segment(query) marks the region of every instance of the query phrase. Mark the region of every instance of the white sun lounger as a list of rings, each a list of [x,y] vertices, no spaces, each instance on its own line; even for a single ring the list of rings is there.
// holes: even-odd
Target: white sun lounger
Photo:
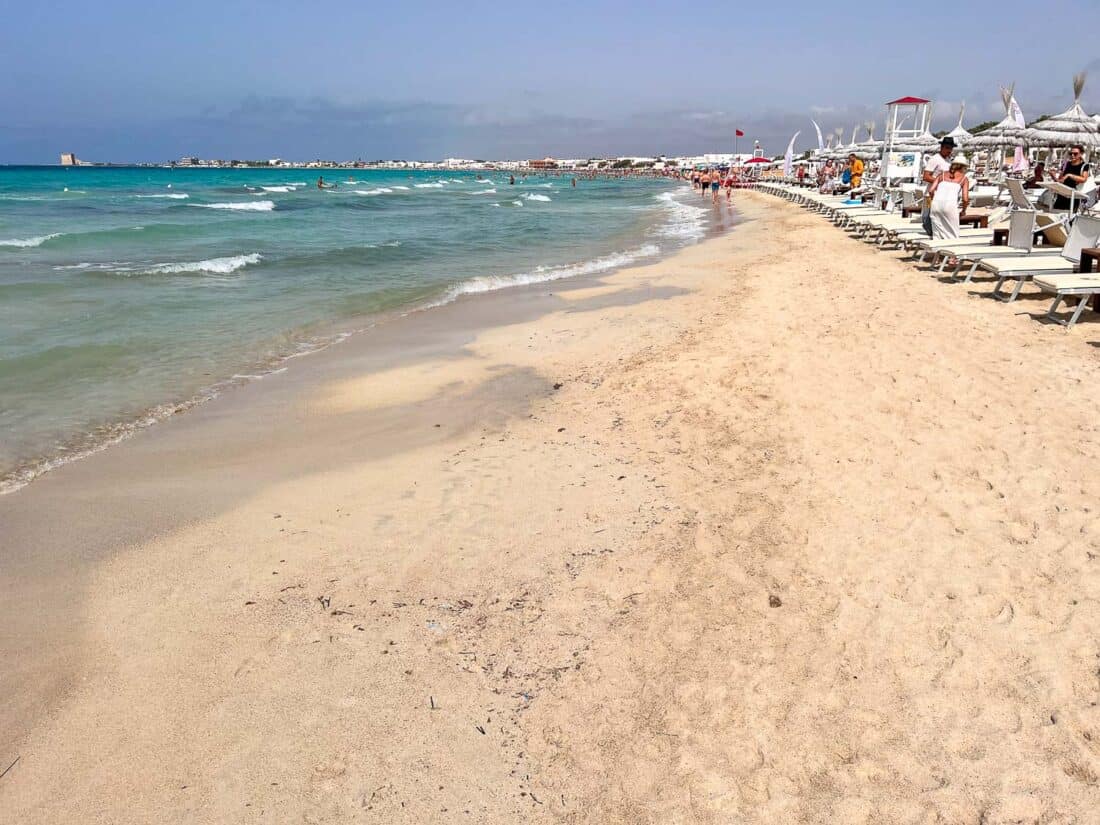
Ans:
[[[1045,292],[1054,293],[1055,298],[1045,317],[1052,321],[1070,328],[1078,321],[1082,313],[1087,307],[1091,298],[1100,294],[1100,273],[1090,273],[1086,274],[1050,275],[1036,275],[1033,281]],[[1076,297],[1079,302],[1068,319],[1059,318],[1056,314],[1063,300],[1069,297]]]
[[[977,261],[977,267],[993,273],[997,280],[993,293],[994,298],[1010,302],[1017,298],[1025,282],[1038,275],[1048,276],[1052,275],[1073,274],[1079,262],[1081,249],[1095,246],[1100,240],[1100,218],[1081,214],[1074,222],[1065,245],[1059,254],[1033,254],[1010,258],[982,258]],[[1016,288],[1007,296],[1001,291],[1006,280],[1017,280]]]

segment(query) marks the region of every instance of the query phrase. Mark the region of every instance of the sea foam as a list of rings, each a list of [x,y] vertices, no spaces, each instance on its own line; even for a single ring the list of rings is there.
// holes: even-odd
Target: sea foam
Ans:
[[[170,193],[166,194],[140,194],[136,195],[137,198],[148,199],[173,199],[177,200],[188,199],[191,195],[184,193]]]
[[[482,293],[517,286],[558,280],[583,275],[595,274],[621,267],[658,254],[660,250],[655,244],[647,244],[635,249],[603,256],[579,263],[559,266],[540,266],[528,272],[502,276],[481,276],[459,283],[452,287],[440,301],[436,302],[433,306],[449,303],[461,295]]]
[[[240,255],[222,257],[190,262],[172,262],[156,264],[129,262],[98,262],[94,263],[84,262],[72,265],[54,266],[55,271],[73,270],[124,274],[128,276],[142,275],[204,273],[218,275],[230,274],[251,264],[259,263],[263,257],[258,252]]]
[[[705,233],[707,210],[683,203],[675,198],[673,192],[665,192],[654,197],[667,208],[667,220],[653,231],[656,236],[690,240],[696,240],[703,237]]]
[[[524,195],[525,199],[529,201],[550,202],[551,198],[547,196],[540,194],[532,193],[528,193]]]
[[[232,202],[208,204],[192,204],[192,206],[197,206],[203,208],[225,210],[250,211],[271,211],[275,209],[275,204],[271,199],[251,202]]]
[[[51,233],[51,234],[23,239],[16,239],[0,240],[0,247],[11,247],[26,248],[37,247],[50,240],[59,237],[65,233]]]
[[[262,255],[258,253],[251,253],[242,255],[222,257],[203,260],[195,262],[169,263],[153,265],[141,270],[144,273],[155,274],[198,273],[223,274],[231,274],[251,264],[259,263],[262,259]]]

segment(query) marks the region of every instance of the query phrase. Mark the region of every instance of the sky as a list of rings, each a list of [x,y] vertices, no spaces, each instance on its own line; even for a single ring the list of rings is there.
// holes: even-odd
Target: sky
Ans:
[[[731,151],[736,127],[746,132],[740,148],[758,139],[769,154],[780,153],[797,129],[799,151],[814,144],[812,117],[826,134],[874,119],[881,137],[885,101],[909,94],[934,99],[936,128],[952,128],[965,100],[967,125],[1003,117],[998,88],[1013,82],[1025,117],[1062,111],[1072,105],[1071,76],[1084,69],[1092,74],[1081,101],[1090,114],[1100,110],[1100,0],[1048,0],[1040,7],[1015,0],[931,4],[788,2],[771,4],[632,2],[470,2],[316,0],[312,3],[192,0],[181,3],[0,0],[0,103],[0,163],[55,163],[63,150],[93,161],[161,162],[185,155],[241,159],[523,158],[674,154]]]

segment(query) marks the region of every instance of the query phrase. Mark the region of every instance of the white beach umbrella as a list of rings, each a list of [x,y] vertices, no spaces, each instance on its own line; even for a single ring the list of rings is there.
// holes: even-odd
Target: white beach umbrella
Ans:
[[[1040,120],[1025,130],[1025,137],[1028,143],[1049,147],[1064,147],[1081,143],[1086,149],[1100,149],[1100,126],[1095,119],[1084,112],[1079,103],[1086,77],[1083,72],[1073,76],[1074,105],[1063,113]]]

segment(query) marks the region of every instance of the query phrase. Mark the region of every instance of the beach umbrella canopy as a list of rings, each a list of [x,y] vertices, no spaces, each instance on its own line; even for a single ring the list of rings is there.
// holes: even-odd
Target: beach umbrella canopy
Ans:
[[[1010,113],[998,124],[974,135],[968,142],[968,148],[1000,148],[1012,146],[1024,146],[1026,142],[1025,129],[1016,125],[1013,117]]]
[[[744,165],[757,164],[768,164],[773,162],[769,159],[761,157],[754,157],[745,161]]]
[[[875,140],[873,136],[875,125],[874,121],[867,121],[864,125],[867,132],[867,139],[856,145],[855,152],[860,159],[865,160],[877,159],[881,156],[883,144],[883,141]]]
[[[964,128],[962,124],[965,111],[965,100],[960,106],[958,122],[955,128],[946,135],[952,137],[959,146],[970,141],[974,136]]]
[[[1001,90],[1002,100],[1007,114],[1004,119],[992,127],[976,134],[968,142],[968,148],[1000,148],[1020,146],[1024,146],[1026,142],[1023,116],[1019,112],[1019,106],[1015,104],[1013,93],[1014,85]]]
[[[922,135],[912,140],[899,143],[893,146],[893,151],[930,153],[938,149],[942,140],[926,130]]]
[[[1087,149],[1100,149],[1100,126],[1095,119],[1084,112],[1079,103],[1085,80],[1085,73],[1080,73],[1073,78],[1074,105],[1064,112],[1038,121],[1024,131],[1025,138],[1030,144],[1052,147],[1063,147],[1080,144]]]

